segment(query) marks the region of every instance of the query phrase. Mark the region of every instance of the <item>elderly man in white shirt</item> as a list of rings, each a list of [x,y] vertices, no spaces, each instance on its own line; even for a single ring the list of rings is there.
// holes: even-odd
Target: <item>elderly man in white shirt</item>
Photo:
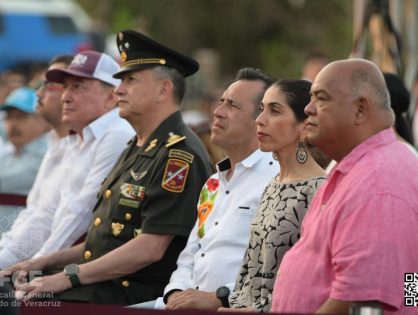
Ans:
[[[255,120],[259,106],[265,91],[272,81],[258,69],[244,68],[239,71],[235,80],[224,93],[214,113],[214,121],[212,127],[211,141],[225,150],[228,157],[217,164],[217,173],[211,176],[202,189],[198,206],[198,219],[189,237],[187,245],[180,255],[177,263],[177,267],[164,291],[164,297],[157,299],[154,308],[179,309],[199,309],[216,310],[227,302],[229,293],[232,289],[248,243],[250,223],[254,216],[264,189],[278,169],[278,164],[273,159],[271,154],[261,152],[258,148]],[[138,307],[149,307],[152,302],[147,305],[138,305]]]
[[[72,246],[86,231],[92,219],[92,209],[96,202],[96,195],[102,182],[110,171],[129,140],[134,134],[132,127],[123,119],[119,117],[113,88],[119,84],[119,80],[114,79],[112,75],[119,69],[119,65],[108,55],[92,51],[85,51],[75,56],[68,68],[64,70],[58,68],[49,70],[46,74],[47,84],[63,84],[62,99],[62,120],[71,135],[65,138],[65,152],[60,164],[48,180],[48,185],[42,188],[42,197],[37,200],[36,209],[32,209],[30,220],[26,220],[25,224],[17,227],[12,236],[13,242],[0,242],[3,247],[0,253],[0,268],[5,269],[19,262]]]

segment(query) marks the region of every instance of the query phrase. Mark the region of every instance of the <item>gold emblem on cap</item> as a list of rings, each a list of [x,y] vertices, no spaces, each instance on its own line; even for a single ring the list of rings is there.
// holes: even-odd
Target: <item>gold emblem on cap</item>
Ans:
[[[160,64],[165,65],[166,64],[166,60],[164,59],[160,59],[159,62]]]
[[[124,36],[122,32],[119,32],[118,35],[119,40],[122,41]]]
[[[97,217],[94,222],[94,225],[97,226],[101,224],[101,218]]]
[[[174,134],[175,133],[170,132],[169,135],[169,139],[168,137],[166,147],[169,147],[187,138],[185,137],[187,136],[182,136]]]
[[[129,287],[130,284],[129,281],[125,280],[126,281],[122,281],[122,286],[127,287]]]
[[[118,236],[119,236],[122,231],[124,227],[124,224],[123,224],[116,222],[111,224],[112,234],[117,237]]]
[[[155,147],[156,147],[157,143],[158,143],[158,139],[153,139],[149,144],[147,148],[143,151],[147,152],[151,150]]]
[[[121,61],[124,63],[125,62],[127,58],[127,55],[124,50],[123,52],[122,50],[121,55]]]
[[[87,261],[92,255],[91,252],[87,250],[84,252],[84,257]]]

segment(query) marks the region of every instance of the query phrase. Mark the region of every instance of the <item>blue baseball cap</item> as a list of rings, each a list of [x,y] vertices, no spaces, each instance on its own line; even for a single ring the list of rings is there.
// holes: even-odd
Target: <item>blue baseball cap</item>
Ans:
[[[37,98],[35,90],[27,87],[16,88],[6,99],[3,105],[1,105],[0,110],[5,111],[14,108],[22,111],[28,113],[35,113],[36,110]]]

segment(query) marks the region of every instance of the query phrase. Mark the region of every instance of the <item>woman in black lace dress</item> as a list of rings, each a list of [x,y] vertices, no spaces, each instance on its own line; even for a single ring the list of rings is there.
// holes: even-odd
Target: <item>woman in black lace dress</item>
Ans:
[[[271,306],[271,299],[274,282],[281,260],[286,251],[296,243],[300,236],[300,226],[313,196],[316,191],[325,179],[325,172],[312,158],[305,140],[306,127],[304,123],[307,116],[304,112],[304,107],[309,103],[311,82],[303,80],[283,80],[275,83],[265,93],[257,120],[257,133],[261,151],[272,151],[274,156],[280,163],[280,173],[274,177],[266,188],[256,215],[252,222],[250,240],[240,271],[237,277],[235,288],[229,298],[231,308],[241,311],[269,311]]]

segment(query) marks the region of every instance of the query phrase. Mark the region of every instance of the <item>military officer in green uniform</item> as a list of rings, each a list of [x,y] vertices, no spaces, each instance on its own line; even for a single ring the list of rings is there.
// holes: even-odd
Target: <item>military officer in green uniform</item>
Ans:
[[[196,218],[196,206],[201,188],[212,172],[208,155],[198,137],[184,124],[179,110],[185,91],[185,78],[198,70],[198,62],[158,43],[138,32],[127,30],[118,33],[117,42],[123,66],[113,77],[122,79],[121,84],[116,90],[121,117],[127,119],[137,134],[121,156],[111,172],[103,182],[94,211],[94,218],[84,242],[69,249],[33,260],[19,266],[22,270],[44,270],[64,268],[63,272],[37,278],[26,284],[16,286],[17,290],[26,292],[25,299],[38,298],[45,292],[53,292],[60,300],[112,304],[131,304],[154,299],[162,295],[163,290],[176,266],[177,257],[185,245]]]

